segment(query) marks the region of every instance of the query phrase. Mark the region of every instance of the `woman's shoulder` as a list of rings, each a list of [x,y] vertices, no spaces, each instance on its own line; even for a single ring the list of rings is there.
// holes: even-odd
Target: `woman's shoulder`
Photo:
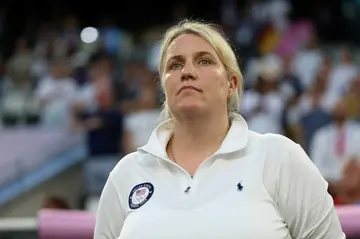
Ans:
[[[143,156],[144,155],[140,152],[136,151],[127,154],[121,157],[119,161],[116,165],[113,171],[120,171],[129,169],[127,168],[137,167],[139,163],[139,158],[140,160]]]
[[[300,147],[299,145],[292,140],[285,136],[280,134],[267,133],[265,134],[258,133],[250,130],[249,137],[249,142],[252,143],[252,142],[256,144],[256,146],[263,149],[267,149],[272,152],[276,153],[282,153],[290,151]]]
[[[118,177],[124,178],[125,176],[125,178],[129,176],[129,174],[134,174],[134,172],[138,171],[146,167],[150,164],[154,162],[153,160],[149,160],[149,156],[150,158],[152,156],[144,153],[140,151],[136,151],[131,153],[130,153],[122,157],[113,169],[110,174],[110,177],[115,178],[120,178]]]
[[[300,145],[285,136],[278,134],[261,134],[253,132],[250,135],[249,145],[253,144],[252,150],[260,150],[265,153],[264,158],[264,164],[267,171],[271,169],[275,172],[279,170],[279,168],[290,166],[295,167],[302,165],[308,166],[312,163],[310,159],[307,154]]]
[[[293,182],[298,181],[302,184],[307,182],[301,182],[304,175],[318,184],[320,189],[326,186],[326,182],[322,177],[319,171],[311,160],[301,146],[285,136],[277,134],[260,134],[256,133],[252,136],[259,141],[258,142],[257,147],[262,148],[263,152],[265,152],[262,171],[263,175],[263,182],[265,187],[271,196],[276,199],[278,197],[277,190],[280,187],[287,187],[289,182]]]

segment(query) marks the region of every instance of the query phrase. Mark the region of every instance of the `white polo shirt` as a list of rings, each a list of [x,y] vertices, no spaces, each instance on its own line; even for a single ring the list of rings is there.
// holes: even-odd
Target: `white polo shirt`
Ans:
[[[183,169],[167,158],[166,145],[172,132],[172,120],[161,123],[153,132],[147,145],[123,158],[110,174],[99,203],[94,239],[236,239],[263,239],[312,238],[341,239],[345,238],[333,205],[333,200],[327,192],[327,184],[306,154],[299,146],[283,136],[271,134],[260,135],[249,130],[245,121],[240,115],[235,115],[231,127],[219,150],[201,164],[193,178]]]

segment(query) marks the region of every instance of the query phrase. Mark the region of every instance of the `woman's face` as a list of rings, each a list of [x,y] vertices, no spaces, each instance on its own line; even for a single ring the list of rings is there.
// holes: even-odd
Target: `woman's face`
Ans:
[[[233,92],[237,83],[237,78],[228,76],[224,66],[213,48],[209,43],[199,36],[192,34],[184,34],[177,37],[169,46],[165,54],[164,61],[164,72],[162,76],[167,100],[170,110],[174,116],[188,114],[195,115],[201,112],[213,111],[220,112],[227,112],[227,101],[229,94]]]

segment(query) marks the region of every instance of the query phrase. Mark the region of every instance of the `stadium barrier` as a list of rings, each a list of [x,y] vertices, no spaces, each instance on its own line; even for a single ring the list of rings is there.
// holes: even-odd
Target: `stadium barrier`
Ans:
[[[93,213],[80,211],[67,211],[45,210],[39,211],[38,222],[38,231],[39,239],[92,239],[93,235],[95,220],[95,216]],[[348,238],[360,238],[360,206],[340,206],[336,208],[342,227]]]

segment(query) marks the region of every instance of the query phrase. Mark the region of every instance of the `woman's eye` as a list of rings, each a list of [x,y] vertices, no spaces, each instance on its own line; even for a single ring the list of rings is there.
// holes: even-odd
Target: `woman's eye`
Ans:
[[[179,69],[183,66],[179,63],[174,63],[172,64],[171,64],[170,68],[174,70]]]
[[[206,59],[201,59],[199,62],[200,65],[207,65],[211,64],[211,61]]]

